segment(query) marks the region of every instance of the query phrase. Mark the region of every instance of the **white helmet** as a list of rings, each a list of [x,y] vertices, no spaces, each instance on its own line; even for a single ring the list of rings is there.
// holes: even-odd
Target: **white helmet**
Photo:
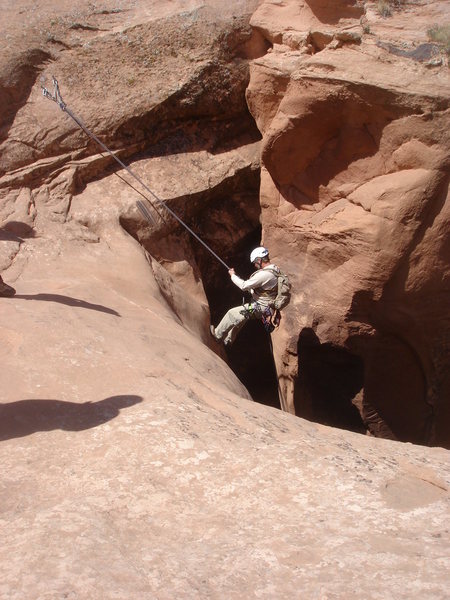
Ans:
[[[257,247],[251,252],[250,257],[250,262],[253,263],[259,258],[264,258],[268,256],[269,252],[267,248],[263,247]]]

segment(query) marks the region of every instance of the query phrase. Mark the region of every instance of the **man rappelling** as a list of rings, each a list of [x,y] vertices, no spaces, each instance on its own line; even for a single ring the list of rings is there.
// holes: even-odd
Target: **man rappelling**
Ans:
[[[232,344],[247,319],[261,319],[266,329],[270,334],[280,321],[280,310],[286,306],[290,299],[290,284],[287,276],[282,273],[278,267],[270,262],[269,252],[267,248],[261,246],[254,249],[250,255],[250,261],[257,270],[246,281],[237,276],[234,269],[230,268],[228,272],[234,284],[245,292],[250,292],[252,298],[251,302],[232,308],[226,313],[217,327],[211,325],[210,330],[213,337],[218,341],[222,341],[227,346]]]

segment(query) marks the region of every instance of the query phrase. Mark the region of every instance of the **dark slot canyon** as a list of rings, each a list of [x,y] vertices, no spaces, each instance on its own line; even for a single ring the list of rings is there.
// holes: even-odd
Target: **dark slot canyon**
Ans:
[[[304,329],[299,333],[297,350],[298,358],[298,375],[294,390],[295,415],[318,423],[362,433],[367,431],[354,400],[363,388],[364,371],[362,359],[343,348],[339,348],[326,343],[321,343],[312,329]],[[259,220],[259,203],[256,191],[249,190],[233,198],[223,199],[215,203],[207,218],[197,218],[191,225],[206,243],[242,278],[248,278],[254,270],[249,260],[250,251],[261,243],[262,232]],[[265,405],[280,408],[278,380],[273,357],[270,337],[259,320],[248,320],[231,347],[224,348],[223,356],[232,370],[248,390],[253,400]],[[212,324],[216,326],[228,309],[250,300],[250,295],[245,295],[233,284],[225,267],[221,264],[201,245],[193,243],[192,247],[208,301]],[[221,214],[221,223],[210,220],[213,214]]]
[[[299,334],[297,351],[298,355],[298,375],[294,391],[295,414],[306,419],[331,426],[362,433],[367,431],[357,407],[351,402],[363,387],[363,360],[344,349],[321,343],[312,329],[304,329]],[[248,390],[254,401],[273,407],[280,408],[277,376],[272,351],[270,337],[259,320],[249,320],[243,327],[232,346],[225,348],[225,357],[230,367]],[[226,269],[202,248],[197,248],[196,256],[209,304],[212,324],[216,326],[228,309],[249,300],[231,281]],[[250,251],[261,243],[261,226],[253,224],[253,229],[248,228],[247,233],[231,246],[226,246],[227,252],[223,253],[223,249],[215,249],[229,266],[234,267],[239,277],[248,278],[254,270],[249,261]],[[214,238],[207,241],[214,247]],[[242,218],[235,215],[238,221]]]

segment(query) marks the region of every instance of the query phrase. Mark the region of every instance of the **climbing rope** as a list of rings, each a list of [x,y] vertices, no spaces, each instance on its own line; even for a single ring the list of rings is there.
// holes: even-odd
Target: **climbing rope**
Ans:
[[[268,332],[270,351],[272,357],[275,376],[277,381],[277,385],[280,407],[283,412],[288,412],[286,403],[283,392],[281,388],[277,370],[276,364],[273,347],[272,340],[270,333]]]
[[[55,77],[52,77],[54,88],[54,93],[49,92],[48,89],[42,86],[43,96],[55,102],[63,112],[67,113],[81,129],[105,151],[124,169],[153,197],[153,199],[166,209],[171,216],[181,225],[200,243],[228,270],[231,269],[201,238],[160,198],[126,165],[96,136],[92,133],[72,111],[68,108],[61,95],[58,82]],[[149,210],[141,201],[137,201],[136,205],[143,216],[152,223],[155,222]],[[135,188],[127,181],[119,177],[126,183],[145,198],[160,216],[158,209],[149,199]]]

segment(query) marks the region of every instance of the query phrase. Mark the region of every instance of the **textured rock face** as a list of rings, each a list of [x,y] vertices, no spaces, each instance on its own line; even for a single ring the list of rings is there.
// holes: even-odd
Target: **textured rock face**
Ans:
[[[1,423],[19,421],[21,426],[10,432],[0,446],[2,464],[1,513],[2,542],[0,553],[2,567],[1,596],[12,599],[65,598],[170,598],[253,597],[265,599],[303,597],[308,599],[380,598],[443,599],[448,588],[448,451],[370,438],[317,425],[245,400],[206,379],[201,370],[192,376],[201,363],[191,360],[181,373],[159,360],[147,365],[147,380],[138,375],[142,365],[137,363],[133,382],[124,368],[115,398],[95,393],[87,396],[93,403],[75,404],[38,397],[5,405]],[[111,360],[120,356],[118,346],[109,349],[97,343]],[[179,347],[190,352],[181,327],[176,334]],[[132,317],[124,301],[113,304],[122,310],[122,320]],[[123,338],[135,350],[136,339],[122,328]],[[207,366],[206,352],[198,357]],[[110,386],[104,381],[102,393]]]
[[[115,148],[145,141],[145,147],[166,137],[183,122],[186,134],[189,118],[215,119],[233,138],[237,131],[229,132],[231,120],[243,112],[242,94],[246,84],[246,63],[238,59],[262,52],[256,40],[249,35],[248,15],[257,2],[244,2],[233,24],[226,10],[222,19],[217,19],[216,2],[149,2],[135,3],[131,9],[126,2],[105,2],[101,9],[83,1],[74,9],[70,3],[44,3],[40,10],[33,10],[23,31],[17,24],[32,3],[20,2],[5,17],[10,24],[2,67],[1,89],[7,108],[2,117],[2,138],[8,138],[1,147],[2,171],[10,171],[36,160],[66,151],[85,151],[87,140],[81,131],[61,114],[56,117],[54,107],[37,102],[41,83],[51,86],[51,74],[60,80],[67,104],[74,109],[81,107],[85,123],[96,130],[104,142]],[[97,150],[95,145],[89,142],[88,151]]]
[[[426,41],[426,30],[443,16],[448,3],[432,2],[425,6],[406,3],[385,20],[376,12],[376,3],[365,3],[365,15],[359,3],[323,3],[290,1],[285,3],[263,2],[252,18],[252,23],[273,45],[272,51],[253,62],[247,97],[252,113],[263,135],[261,200],[264,241],[293,278],[297,294],[276,340],[279,369],[284,376],[284,393],[292,411],[310,418],[355,429],[366,427],[375,434],[422,443],[449,445],[449,367],[450,329],[448,309],[450,297],[449,274],[449,75],[444,59],[426,64],[410,58],[418,44]],[[393,58],[390,49],[402,47],[406,56]],[[413,22],[416,35],[414,42],[411,27]]]

